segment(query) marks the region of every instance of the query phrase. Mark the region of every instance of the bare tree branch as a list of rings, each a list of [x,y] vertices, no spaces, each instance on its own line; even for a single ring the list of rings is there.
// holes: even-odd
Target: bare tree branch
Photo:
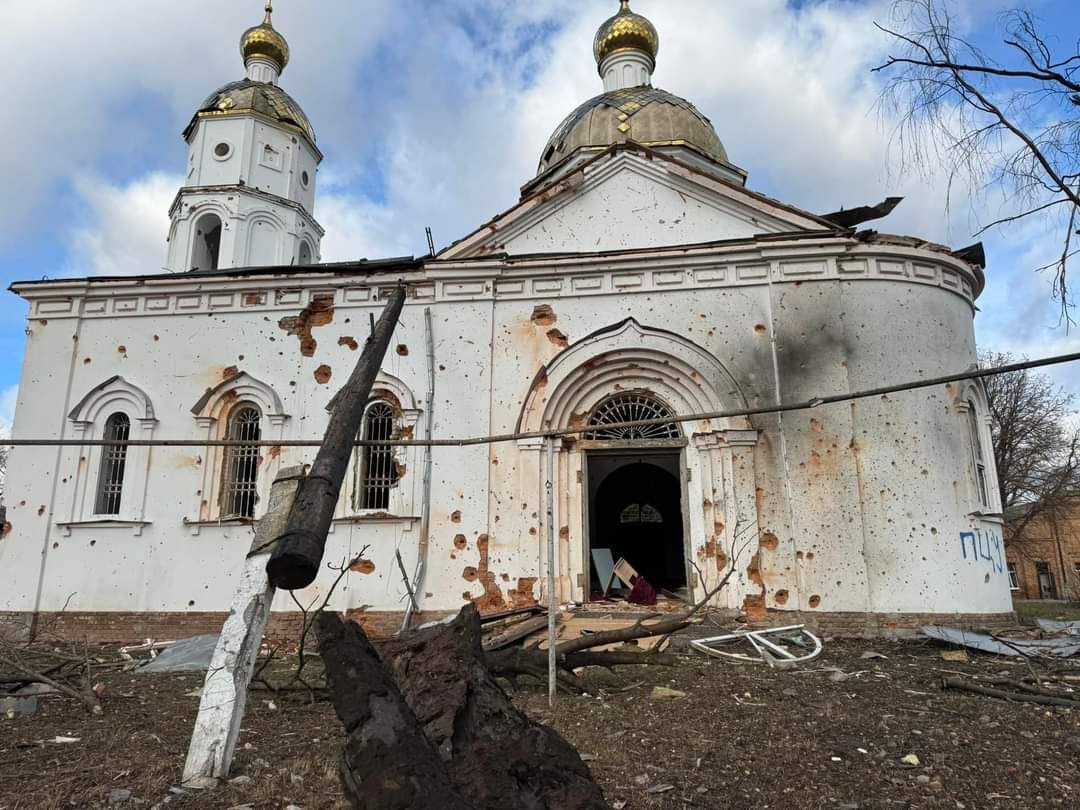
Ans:
[[[1002,14],[1004,54],[1016,56],[1015,64],[1000,64],[956,32],[948,0],[896,0],[892,8],[892,24],[875,24],[901,48],[873,70],[889,77],[879,103],[881,110],[898,120],[893,133],[893,145],[899,148],[901,170],[911,167],[924,170],[943,168],[948,178],[947,209],[956,184],[962,181],[977,197],[993,195],[1004,212],[976,230],[977,235],[1037,216],[1064,230],[1061,256],[1041,269],[1053,270],[1053,296],[1060,304],[1064,324],[1072,324],[1068,278],[1080,204],[1080,49],[1056,56],[1037,18],[1022,8]]]

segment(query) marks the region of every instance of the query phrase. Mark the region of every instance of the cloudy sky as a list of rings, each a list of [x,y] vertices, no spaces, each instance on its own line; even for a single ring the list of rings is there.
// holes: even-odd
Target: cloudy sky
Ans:
[[[325,155],[316,214],[327,230],[322,255],[332,261],[425,252],[424,226],[431,225],[441,247],[515,202],[519,186],[533,175],[545,139],[570,109],[601,90],[590,47],[597,25],[618,7],[609,0],[277,0],[274,23],[289,39],[294,57],[281,83],[307,109]],[[0,143],[0,282],[48,277],[156,272],[164,264],[168,206],[180,182],[186,151],[179,134],[204,96],[244,73],[236,44],[241,31],[260,20],[262,0],[35,0],[0,0],[5,79],[0,85],[0,108],[6,112]],[[750,172],[750,187],[818,213],[875,202],[892,195],[907,197],[902,207],[879,227],[962,247],[991,212],[956,193],[947,211],[945,180],[900,172],[890,147],[891,122],[875,107],[882,79],[869,72],[889,50],[889,40],[872,26],[888,19],[889,0],[635,0],[634,8],[652,18],[663,39],[654,84],[691,99],[713,121],[733,161]],[[982,347],[1040,356],[1080,346],[1060,325],[1047,278],[1032,272],[1061,249],[1049,224],[1034,222],[985,238],[991,266],[976,325]],[[22,353],[25,306],[15,295],[0,292],[0,431],[11,421]],[[978,43],[995,43],[1003,0],[957,0],[966,32]],[[1080,29],[1075,0],[1016,0],[1035,10],[1068,46]],[[1080,369],[1063,369],[1056,378],[1080,393]]]

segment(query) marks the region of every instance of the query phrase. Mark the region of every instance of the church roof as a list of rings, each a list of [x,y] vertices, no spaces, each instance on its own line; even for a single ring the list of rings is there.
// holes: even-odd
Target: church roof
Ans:
[[[663,90],[645,85],[606,92],[583,103],[560,124],[545,146],[538,170],[538,176],[583,147],[603,147],[630,141],[652,147],[688,145],[716,162],[729,163],[727,153],[711,122],[689,101]]]
[[[277,85],[246,79],[227,84],[213,92],[200,106],[184,134],[185,139],[193,132],[197,121],[203,117],[231,116],[256,114],[300,130],[314,146],[316,139],[314,129],[306,114],[297,102]]]

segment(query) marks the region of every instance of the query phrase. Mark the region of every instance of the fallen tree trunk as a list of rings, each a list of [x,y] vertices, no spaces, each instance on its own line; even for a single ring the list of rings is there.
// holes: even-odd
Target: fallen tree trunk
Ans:
[[[319,647],[336,712],[344,726],[347,736],[340,766],[342,784],[353,807],[359,810],[466,810],[470,808],[455,791],[443,763],[424,735],[423,730],[360,627],[352,622],[346,624],[338,615],[322,613],[317,624]]]
[[[599,810],[608,806],[578,753],[554,731],[530,720],[514,706],[489,671],[481,645],[480,619],[475,607],[468,604],[453,622],[386,641],[380,648],[384,662],[421,725],[429,742],[439,752],[450,778],[462,797],[478,810]]]

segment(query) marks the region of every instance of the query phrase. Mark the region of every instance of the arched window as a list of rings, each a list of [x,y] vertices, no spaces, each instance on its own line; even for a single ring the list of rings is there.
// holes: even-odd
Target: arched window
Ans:
[[[130,419],[126,414],[119,412],[111,415],[106,421],[103,437],[105,441],[124,442],[123,444],[105,446],[102,451],[95,505],[95,513],[99,515],[119,515],[121,504],[128,447],[126,443],[130,437]]]
[[[257,501],[257,480],[259,461],[259,448],[255,446],[234,446],[226,449],[224,461],[221,494],[221,515],[222,519],[253,518]],[[261,437],[261,412],[252,404],[243,404],[234,408],[228,418],[226,438],[235,441],[259,441]]]
[[[192,255],[191,270],[196,271],[210,271],[217,270],[219,266],[220,249],[222,230],[222,220],[215,214],[206,214],[197,221]]]
[[[620,516],[620,524],[635,524],[646,523],[659,524],[664,522],[662,515],[653,505],[647,504],[631,504],[625,507]]]
[[[972,468],[976,491],[980,506],[989,508],[990,502],[988,483],[987,468],[978,411],[974,400],[968,399],[967,417],[972,453]]]
[[[353,502],[355,510],[387,510],[390,504],[390,490],[398,483],[398,472],[393,446],[360,447],[360,452],[356,454],[357,464]],[[396,438],[397,430],[394,409],[387,401],[375,400],[368,405],[361,430],[360,440],[380,441]]]
[[[648,394],[628,393],[614,396],[602,401],[593,412],[588,425],[601,428],[584,434],[586,439],[615,441],[680,439],[679,427],[673,422],[633,427],[614,427],[621,423],[674,418],[674,414],[668,406]]]
[[[312,250],[310,245],[305,241],[300,245],[298,264],[302,266],[306,266],[312,264]]]

